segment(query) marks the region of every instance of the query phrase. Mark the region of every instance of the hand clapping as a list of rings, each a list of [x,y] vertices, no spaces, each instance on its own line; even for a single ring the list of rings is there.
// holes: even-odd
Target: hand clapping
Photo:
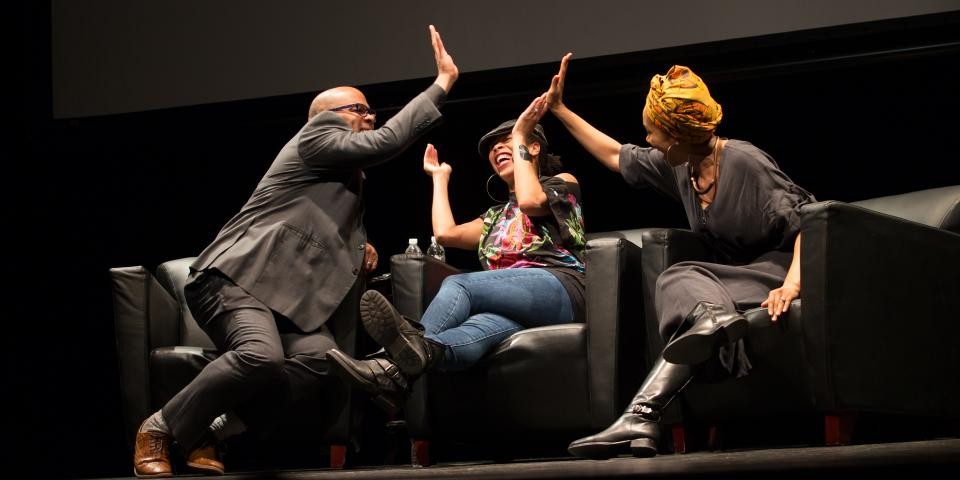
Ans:
[[[423,159],[423,169],[429,176],[433,177],[439,175],[444,175],[449,176],[452,171],[452,167],[446,163],[439,163],[438,153],[435,147],[431,144],[427,144]]]

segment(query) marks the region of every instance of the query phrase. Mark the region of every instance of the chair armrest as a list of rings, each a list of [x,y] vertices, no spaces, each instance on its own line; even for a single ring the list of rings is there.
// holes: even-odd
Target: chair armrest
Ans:
[[[914,221],[930,226],[960,234],[960,185],[950,186],[910,192],[904,194],[881,197],[853,202],[852,204],[882,213]]]
[[[707,243],[703,236],[688,230],[665,228],[652,228],[643,230],[641,238],[643,250],[642,268],[643,274],[642,292],[645,310],[647,347],[650,355],[648,359],[651,366],[666,345],[660,334],[655,305],[656,282],[661,273],[674,264],[684,261],[711,261],[712,257]]]
[[[462,272],[458,269],[427,255],[416,255],[396,254],[391,257],[391,276],[392,298],[394,306],[404,315],[412,319],[419,321],[423,313],[438,291],[443,280],[450,275]]]
[[[594,233],[589,235],[586,257],[586,276],[588,355],[588,373],[591,385],[591,421],[601,428],[606,427],[617,416],[635,392],[655,359],[659,356],[664,344],[659,335],[653,301],[656,279],[668,266],[683,260],[708,258],[708,250],[702,236],[686,230],[658,228],[645,228]]]
[[[120,376],[124,423],[128,439],[132,440],[140,422],[153,412],[149,388],[150,382],[149,356],[152,348],[161,345],[171,345],[175,344],[176,324],[176,302],[146,269],[141,266],[110,268],[118,363]]]
[[[841,202],[830,201],[806,205],[802,211],[801,268],[804,328],[817,401],[824,408],[835,410],[853,408],[913,414],[960,416],[960,384],[954,380],[960,369],[960,350],[956,347],[960,332],[956,303],[960,285],[960,235]]]
[[[430,256],[422,255],[396,254],[391,257],[391,275],[392,303],[402,315],[417,321],[421,319],[423,313],[438,291],[444,278],[462,271]],[[411,393],[405,407],[405,416],[410,434],[416,438],[427,438],[432,435],[432,426],[430,421],[427,385],[430,381],[429,375],[426,375],[413,385]]]
[[[587,242],[585,262],[587,345],[587,373],[590,394],[590,421],[594,428],[603,429],[615,419],[636,389],[645,371],[643,321],[643,299],[638,293],[641,282],[641,248],[625,238],[614,236],[607,237],[595,237]]]

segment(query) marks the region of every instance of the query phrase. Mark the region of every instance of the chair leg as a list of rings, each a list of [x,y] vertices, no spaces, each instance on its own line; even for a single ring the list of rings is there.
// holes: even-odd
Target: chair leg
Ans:
[[[345,445],[330,445],[330,469],[344,469],[346,464],[347,448]]]
[[[682,425],[674,425],[671,429],[672,436],[673,450],[674,453],[681,454],[686,453],[687,449],[686,447],[685,430]]]
[[[720,427],[716,425],[711,425],[708,430],[707,447],[709,451],[717,451],[722,450],[722,431]]]
[[[415,467],[426,467],[431,465],[430,450],[430,440],[419,440],[413,439],[411,442],[411,464]]]
[[[856,418],[856,412],[840,412],[838,413],[826,414],[824,418],[825,432],[825,444],[829,446],[846,445],[850,443]]]

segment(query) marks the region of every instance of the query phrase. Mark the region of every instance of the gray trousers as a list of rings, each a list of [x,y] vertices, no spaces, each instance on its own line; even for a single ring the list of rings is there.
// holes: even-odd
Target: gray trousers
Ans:
[[[763,255],[749,264],[739,266],[702,262],[680,262],[670,267],[659,276],[656,284],[655,303],[659,324],[659,332],[665,341],[669,341],[673,335],[686,327],[685,321],[697,304],[702,301],[724,306],[730,312],[741,311],[758,306],[768,295],[770,290],[781,287],[792,259],[792,252],[775,251]],[[742,339],[729,347],[721,348],[719,358],[722,365],[727,372],[741,377],[751,368]]]
[[[192,314],[222,354],[209,364],[185,387],[162,408],[162,414],[174,437],[186,451],[197,445],[214,419],[225,412],[233,411],[251,428],[270,424],[291,407],[309,398],[318,397],[322,390],[327,368],[325,353],[337,345],[327,326],[310,333],[299,331],[289,320],[274,312],[217,271],[205,271],[197,275],[185,288],[185,295]]]

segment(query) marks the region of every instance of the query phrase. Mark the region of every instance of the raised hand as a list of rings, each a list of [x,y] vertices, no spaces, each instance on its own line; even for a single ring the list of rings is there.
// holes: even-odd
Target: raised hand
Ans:
[[[439,33],[433,25],[429,25],[429,29],[437,67],[438,74],[435,83],[445,90],[448,94],[459,74],[458,68],[454,62],[452,56],[446,51]]]
[[[434,177],[438,175],[444,175],[449,177],[452,171],[452,167],[448,164],[439,162],[437,150],[435,148],[432,144],[427,144],[423,159],[423,169],[429,176]]]
[[[524,139],[529,138],[532,134],[536,125],[546,112],[546,92],[544,94],[534,99],[526,109],[522,112],[514,126],[512,134],[515,139],[519,138]]]
[[[554,75],[551,81],[551,84],[548,90],[544,95],[547,106],[548,109],[554,110],[563,105],[562,97],[569,60],[572,56],[572,53],[567,53],[562,59],[558,74]]]

